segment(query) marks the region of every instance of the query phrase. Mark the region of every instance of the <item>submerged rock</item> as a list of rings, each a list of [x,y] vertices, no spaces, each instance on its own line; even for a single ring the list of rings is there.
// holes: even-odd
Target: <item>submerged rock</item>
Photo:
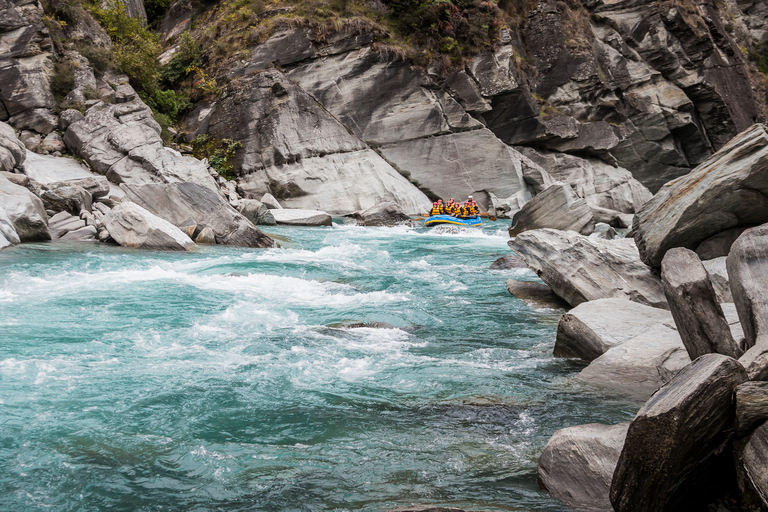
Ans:
[[[556,498],[575,510],[611,510],[609,492],[614,471],[623,447],[629,424],[605,425],[596,423],[565,428],[557,431],[548,442],[539,459],[538,468],[538,480],[540,487]]]
[[[116,206],[105,216],[104,223],[112,238],[122,246],[143,249],[172,250],[180,250],[187,251],[196,248],[195,243],[185,234],[181,230],[170,223],[154,215],[137,204],[125,202]]]
[[[650,269],[640,261],[633,239],[604,240],[592,239],[575,233],[550,229],[539,229],[524,232],[508,242],[509,246],[520,256],[554,292],[575,307],[583,302],[604,298],[624,298],[655,307],[668,308],[660,279],[651,273]]]

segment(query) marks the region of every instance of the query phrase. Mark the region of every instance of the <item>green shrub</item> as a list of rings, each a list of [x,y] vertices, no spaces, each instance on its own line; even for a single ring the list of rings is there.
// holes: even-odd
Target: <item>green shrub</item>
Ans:
[[[194,39],[188,31],[182,35],[179,45],[179,49],[173,57],[162,69],[162,77],[165,82],[172,85],[188,75],[190,68],[198,67],[200,64],[200,59],[201,51],[199,43]]]
[[[71,92],[75,84],[75,77],[74,73],[75,69],[75,64],[70,60],[65,61],[55,62],[54,67],[53,74],[51,78],[51,90],[58,104],[65,96]]]
[[[144,5],[147,16],[147,24],[153,27],[157,27],[170,6],[171,0],[145,0]]]
[[[191,104],[188,96],[173,90],[158,90],[150,101],[154,106],[157,111],[165,115],[175,123],[179,120],[182,115],[190,110]]]
[[[76,44],[77,51],[82,55],[87,58],[91,66],[98,75],[102,75],[108,71],[114,68],[115,64],[112,52],[109,48],[105,48],[86,43]]]
[[[749,51],[748,54],[749,59],[753,61],[756,65],[759,71],[764,74],[768,74],[768,41],[761,43],[755,43],[753,50]]]
[[[231,160],[235,155],[238,149],[242,148],[242,144],[238,141],[234,141],[229,139],[218,140],[207,134],[197,136],[192,142],[193,154],[198,159],[207,158],[210,165],[221,176],[229,180],[235,180],[236,176]]]

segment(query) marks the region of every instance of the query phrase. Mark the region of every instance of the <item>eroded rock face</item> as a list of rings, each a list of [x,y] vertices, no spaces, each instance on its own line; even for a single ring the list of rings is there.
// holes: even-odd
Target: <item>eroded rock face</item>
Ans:
[[[509,246],[561,297],[574,307],[586,301],[607,298],[624,298],[655,307],[668,308],[660,279],[651,273],[649,268],[640,261],[639,255],[632,239],[605,240],[589,238],[576,233],[551,229],[537,229],[522,233],[508,242]]]
[[[630,425],[625,443],[615,471],[610,493],[611,503],[616,511],[650,512],[699,509],[725,488],[732,477],[729,452],[725,450],[734,425],[735,411],[732,396],[737,386],[748,379],[744,368],[734,359],[718,354],[708,354],[691,363],[651,397],[640,410]]]
[[[114,240],[122,246],[143,249],[168,250],[190,250],[195,248],[195,244],[187,235],[170,223],[154,215],[139,205],[129,202],[125,202],[118,205],[107,214],[104,219],[105,226]]]
[[[315,99],[295,85],[277,70],[262,71],[230,85],[227,98],[218,103],[210,118],[208,132],[215,137],[232,139],[242,142],[243,148],[236,155],[236,165],[241,167],[242,176],[238,181],[239,189],[249,197],[257,198],[271,192],[286,208],[319,209],[342,214],[368,208],[385,201],[395,202],[412,214],[420,213],[429,203],[428,198],[317,103]]]
[[[576,510],[611,510],[609,492],[614,471],[624,444],[629,422],[616,425],[590,424],[565,428],[555,432],[542,452],[538,467],[538,479],[540,487],[548,492],[554,497]]]
[[[653,267],[658,268],[665,253],[673,247],[682,247],[694,250],[704,241],[721,232],[740,226],[755,226],[768,221],[768,131],[764,125],[754,125],[735,138],[705,162],[690,173],[666,185],[637,213],[633,227],[634,236],[643,261]]]

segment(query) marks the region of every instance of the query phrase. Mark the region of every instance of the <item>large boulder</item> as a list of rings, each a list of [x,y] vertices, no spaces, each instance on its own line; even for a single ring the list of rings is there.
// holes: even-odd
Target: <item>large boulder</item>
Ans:
[[[741,133],[703,163],[686,175],[667,184],[637,213],[633,226],[634,235],[642,260],[652,267],[659,268],[664,255],[670,248],[683,247],[694,250],[707,239],[722,232],[736,227],[753,226],[768,222],[768,131],[764,125],[757,124]]]
[[[692,360],[709,353],[719,353],[736,359],[744,353],[734,341],[728,323],[718,300],[706,269],[693,251],[683,248],[674,248],[667,252],[662,261],[662,281],[666,297],[679,334]]]
[[[733,298],[744,332],[746,352],[740,360],[747,370],[752,380],[768,380],[768,223],[756,228],[748,229],[736,240],[726,261]]]
[[[81,211],[90,211],[93,199],[91,194],[84,188],[78,186],[58,185],[60,186],[50,187],[41,194],[42,201],[47,210],[51,210],[55,212],[66,211],[74,215],[79,215]]]
[[[26,149],[21,141],[17,137],[14,129],[4,122],[0,122],[0,171],[12,171],[16,168],[21,167],[24,162],[26,154]]]
[[[274,217],[270,212],[266,205],[259,201],[254,199],[242,199],[238,201],[238,211],[242,214],[255,225],[275,225],[276,223]]]
[[[611,510],[609,492],[614,471],[626,438],[629,422],[616,425],[590,424],[565,428],[557,431],[548,442],[539,459],[538,468],[538,480],[540,487],[556,498],[575,510]]]
[[[15,230],[21,242],[50,240],[51,236],[48,229],[46,212],[42,201],[26,188],[11,182],[5,177],[0,174],[0,204],[13,224]]]
[[[558,324],[554,355],[560,357],[572,357],[590,361],[599,357],[613,347],[633,339],[660,324],[673,325],[672,315],[669,311],[644,305],[629,300],[608,298],[585,302],[577,306],[562,316]]]
[[[404,212],[403,209],[396,204],[391,202],[384,202],[362,211],[353,213],[346,216],[356,219],[358,224],[364,226],[392,226],[405,224],[410,225],[413,223],[411,217]]]
[[[744,442],[740,443],[736,451],[736,460],[738,483],[744,502],[752,510],[768,510],[768,423],[762,423]]]
[[[292,209],[287,208],[271,211],[278,225],[309,226],[332,226],[332,217],[324,211],[314,210]]]
[[[274,247],[274,241],[228,204],[223,197],[209,188],[196,183],[182,182],[166,184],[120,185],[128,198],[159,217],[170,222],[175,226],[183,226],[191,219],[202,229],[210,227],[215,237],[216,243],[249,247]]]
[[[7,247],[11,245],[20,243],[20,240],[14,226],[12,221],[3,208],[1,203],[0,205],[0,249]]]
[[[707,354],[690,364],[653,395],[639,411],[630,425],[611,485],[610,498],[615,512],[657,512],[687,510],[701,510],[732,481],[732,465],[727,447],[734,426],[735,410],[732,397],[737,386],[747,380],[746,372],[736,360],[719,354]]]
[[[588,236],[594,231],[595,223],[590,209],[584,199],[578,197],[567,183],[556,182],[539,193],[522,207],[514,216],[508,232],[513,237],[527,230],[542,228],[549,228],[574,231]]]
[[[768,382],[764,381],[753,381],[743,383],[737,387],[735,396],[736,408],[737,430],[738,434],[742,435],[746,435],[760,425],[768,420]]]
[[[548,229],[537,229],[522,233],[507,243],[526,262],[553,291],[573,307],[587,301],[605,298],[624,298],[655,307],[668,308],[660,280],[641,262],[633,239],[605,240],[593,239],[571,232]]]
[[[670,380],[691,361],[678,333],[671,321],[656,324],[625,341],[611,348],[594,360],[576,376],[577,380],[606,389],[610,392],[635,398],[646,399],[656,390]]]
[[[114,240],[122,246],[142,249],[173,250],[187,251],[196,248],[195,243],[179,229],[170,223],[154,215],[137,204],[129,202],[117,204],[104,218],[104,225]]]
[[[702,261],[719,302],[733,303],[733,298],[730,286],[730,282],[727,270],[726,261],[726,257],[722,256],[714,259]]]

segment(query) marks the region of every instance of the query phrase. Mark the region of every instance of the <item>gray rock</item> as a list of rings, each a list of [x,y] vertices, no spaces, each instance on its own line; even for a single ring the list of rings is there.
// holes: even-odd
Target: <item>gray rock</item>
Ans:
[[[215,245],[216,241],[214,232],[212,231],[210,227],[204,227],[200,232],[195,239],[195,243],[200,244],[211,245]]]
[[[55,189],[61,187],[74,187],[81,188],[87,191],[95,201],[110,194],[110,184],[105,177],[98,175],[92,175],[94,176],[79,178],[69,179],[57,182],[51,183],[47,185],[48,189]]]
[[[59,123],[58,117],[53,114],[50,109],[44,108],[26,110],[10,118],[8,122],[18,130],[31,130],[44,135],[50,134],[53,130],[57,128]]]
[[[705,240],[699,244],[695,251],[703,261],[727,256],[731,247],[735,241],[743,232],[748,227],[742,226],[720,232]]]
[[[283,209],[279,202],[271,194],[267,193],[262,196],[260,200],[267,208],[271,210],[276,209]]]
[[[639,334],[609,349],[591,363],[576,376],[577,380],[604,388],[609,392],[641,399],[646,399],[661,386],[668,382],[691,361],[677,331],[671,323],[657,323]]]
[[[411,217],[405,213],[401,207],[394,203],[388,202],[384,202],[362,211],[353,213],[346,216],[357,220],[358,225],[367,226],[392,226],[405,224],[409,225],[413,224]]]
[[[729,279],[726,264],[726,256],[715,258],[716,259],[702,261],[719,302],[733,302],[733,297],[731,292]]]
[[[142,206],[152,213],[176,226],[183,225],[192,218],[201,229],[210,227],[218,244],[235,245],[249,247],[273,247],[274,241],[263,233],[247,219],[228,204],[223,197],[209,188],[196,183],[183,182],[166,184],[151,184],[135,186],[121,185],[128,199]]]
[[[92,197],[88,191],[81,187],[75,186],[61,185],[54,187],[50,187],[42,193],[41,198],[46,208],[56,212],[66,211],[74,215],[79,215],[82,210],[91,211]]]
[[[84,119],[84,115],[80,111],[72,109],[67,109],[60,114],[59,119],[59,128],[64,131],[72,124],[81,120]]]
[[[674,325],[672,316],[669,311],[640,304],[624,299],[599,299],[580,304],[562,316],[558,324],[554,355],[558,357],[572,357],[590,361],[594,360],[613,347],[626,342],[661,324],[670,328]],[[674,337],[670,331],[669,336]]]
[[[597,222],[595,226],[593,233],[589,235],[592,238],[597,238],[607,240],[612,240],[618,237],[618,235],[614,228],[607,224],[602,222]]]
[[[105,226],[112,238],[121,246],[144,249],[169,250],[177,250],[188,251],[196,247],[194,242],[180,230],[168,222],[154,215],[137,204],[125,202],[116,206],[106,215],[104,220]]]
[[[508,292],[517,298],[535,306],[553,308],[560,308],[567,307],[567,304],[550,289],[546,284],[528,281],[520,281],[513,279],[506,280],[506,285]]]
[[[238,211],[242,214],[255,225],[275,225],[276,223],[274,216],[270,212],[266,205],[261,202],[254,199],[240,199],[238,206]]]
[[[528,265],[558,295],[574,307],[586,301],[604,298],[623,298],[654,307],[668,308],[660,280],[641,262],[633,239],[606,240],[592,239],[576,233],[551,229],[539,229],[522,233],[507,243]]]
[[[492,269],[497,270],[514,269],[523,268],[527,269],[528,267],[523,259],[511,256],[505,256],[499,258],[493,262],[489,268]]]
[[[0,204],[13,224],[15,230],[21,242],[49,240],[51,237],[48,228],[45,208],[41,200],[26,188],[12,183],[5,176],[0,176]]]
[[[62,240],[69,241],[95,241],[98,234],[97,228],[93,226],[84,226],[80,228],[68,232],[59,238]]]
[[[633,227],[634,236],[643,261],[658,269],[665,252],[674,247],[696,248],[704,241],[721,232],[741,226],[752,226],[768,222],[768,135],[764,125],[754,125],[736,137],[710,158],[687,175],[667,184],[637,213]]]
[[[47,155],[41,155],[28,151],[24,165],[24,172],[30,178],[44,185],[73,180],[93,178],[98,179],[102,183],[106,181],[104,177],[93,172],[76,160],[72,158],[58,157]]]
[[[737,386],[747,380],[746,372],[735,359],[718,354],[707,354],[687,366],[657,392],[640,410],[630,425],[622,452],[611,484],[610,499],[615,511],[650,512],[699,509],[728,484],[728,452],[722,448],[728,441],[735,418],[735,407],[731,398]]]
[[[20,243],[20,239],[16,231],[12,221],[0,203],[0,249],[11,245]]]
[[[745,382],[737,387],[735,396],[736,406],[737,431],[739,435],[746,435],[768,419],[768,382]]]
[[[736,456],[737,478],[743,501],[752,510],[763,510],[768,509],[768,423],[764,423],[755,430],[743,444],[736,449]]]
[[[524,205],[520,211],[515,214],[508,233],[513,237],[527,230],[543,228],[549,228],[574,231],[586,235],[591,234],[594,230],[595,223],[590,209],[584,199],[578,198],[569,185],[560,182],[556,182],[538,194]]]
[[[429,505],[410,505],[386,510],[385,512],[464,512],[464,510],[458,508],[452,507],[448,507]]]
[[[49,220],[49,227],[52,239],[56,240],[64,237],[67,233],[81,229],[86,227],[86,222],[77,216],[73,215],[66,211],[62,211],[53,216]]]
[[[612,477],[626,438],[629,423],[614,425],[605,425],[596,423],[565,428],[557,431],[548,442],[539,459],[538,470],[538,479],[540,487],[548,492],[554,497],[575,510],[611,510],[609,495]]]
[[[692,360],[709,353],[719,353],[736,359],[743,354],[734,341],[727,321],[721,308],[707,272],[696,254],[692,251],[682,248],[674,248],[667,252],[662,261],[662,282],[667,300],[679,334]]]
[[[13,171],[16,167],[21,167],[25,160],[26,152],[24,145],[17,137],[14,129],[6,123],[0,122],[0,171]]]
[[[325,212],[316,210],[290,209],[272,210],[271,211],[278,225],[309,226],[332,226],[332,217]]]
[[[569,184],[577,195],[585,200],[590,207],[603,208],[623,213],[633,213],[653,197],[650,191],[633,177],[629,171],[623,168],[609,165],[595,158],[583,158],[567,154],[538,151],[530,148],[519,148],[522,153],[547,171],[548,175],[554,180]]]

